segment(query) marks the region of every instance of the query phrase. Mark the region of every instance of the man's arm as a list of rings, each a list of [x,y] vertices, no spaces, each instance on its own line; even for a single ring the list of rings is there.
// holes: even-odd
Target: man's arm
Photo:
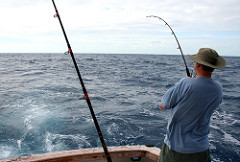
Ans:
[[[159,104],[161,105],[159,105],[161,110],[165,111],[166,110],[162,105],[162,103]]]

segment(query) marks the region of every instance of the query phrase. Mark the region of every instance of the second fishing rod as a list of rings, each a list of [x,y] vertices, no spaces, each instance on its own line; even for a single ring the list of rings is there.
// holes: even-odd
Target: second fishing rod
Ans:
[[[55,4],[54,0],[52,0],[56,13],[54,16],[55,17],[59,18],[58,19],[62,30],[68,47],[68,52],[71,56],[73,62],[78,75],[79,80],[82,87],[83,92],[85,97],[84,97],[88,105],[90,111],[96,128],[104,151],[106,158],[108,162],[112,162],[111,157],[109,153],[103,137],[101,130],[96,117],[93,109],[92,106],[91,102],[86,89],[81,75],[75,59],[71,46],[68,39],[64,28],[61,20],[60,15]]]
[[[174,36],[175,39],[178,45],[178,49],[180,50],[181,55],[184,62],[185,67],[186,71],[188,77],[192,77],[192,73],[191,75],[187,66],[186,61],[184,57],[182,49],[176,35],[170,25],[163,19],[158,16],[152,15],[148,16],[145,17],[159,18],[158,19],[163,21],[165,24],[166,25],[168,26]]]

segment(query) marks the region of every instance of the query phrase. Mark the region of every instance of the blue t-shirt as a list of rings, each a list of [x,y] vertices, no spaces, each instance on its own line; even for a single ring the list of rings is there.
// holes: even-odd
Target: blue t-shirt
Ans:
[[[219,105],[222,99],[222,92],[223,90],[221,84],[215,81],[210,78],[199,77],[197,78],[186,78],[182,79],[178,82],[171,88],[170,88],[162,98],[162,106],[166,109],[172,109],[172,111],[168,121],[167,130],[166,136],[164,140],[165,144],[172,150],[182,153],[193,153],[205,151],[209,148],[208,138],[210,118],[214,111]]]

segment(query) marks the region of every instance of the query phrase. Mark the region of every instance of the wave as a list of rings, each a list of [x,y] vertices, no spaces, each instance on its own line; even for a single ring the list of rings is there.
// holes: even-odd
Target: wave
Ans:
[[[82,148],[86,148],[91,147],[91,144],[89,142],[88,136],[87,138],[86,136],[79,134],[56,134],[48,132],[46,132],[45,139],[45,148],[47,151],[48,152],[53,152],[57,151],[68,150]]]
[[[5,158],[64,150],[101,146],[89,111],[85,101],[78,101],[83,95],[71,58],[62,54],[41,54],[43,55],[23,54],[19,55],[15,54],[10,56],[7,55],[0,60],[1,87],[0,92],[1,96],[0,101],[1,120],[0,129],[0,151],[4,156],[0,156],[1,159]],[[169,115],[170,111],[163,112],[159,110],[158,105],[164,92],[171,87],[180,79],[186,76],[185,69],[180,56],[120,55],[78,55],[77,61],[101,128],[108,145],[116,146],[123,145],[136,145],[149,143],[161,147],[163,141]],[[227,65],[226,69],[214,71],[214,78],[223,84],[224,92],[224,98],[221,107],[212,115],[210,137],[212,149],[211,155],[213,159],[229,161],[230,157],[233,159],[239,159],[239,155],[236,153],[239,149],[239,125],[240,121],[239,117],[240,113],[239,104],[239,58],[227,59]],[[233,154],[229,155],[230,149]]]

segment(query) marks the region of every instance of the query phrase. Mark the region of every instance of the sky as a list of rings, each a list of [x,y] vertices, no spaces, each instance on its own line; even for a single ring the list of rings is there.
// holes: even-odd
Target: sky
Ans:
[[[56,5],[60,14],[65,30],[74,53],[99,53],[134,54],[180,54],[177,44],[170,30],[163,21],[155,18],[146,18],[146,16],[153,15],[159,16],[167,22],[173,29],[179,41],[184,54],[196,54],[200,48],[208,47],[216,50],[220,55],[227,56],[240,56],[240,0],[55,0]],[[53,17],[55,11],[51,0],[0,0],[0,53],[63,53],[68,50],[58,19]]]

